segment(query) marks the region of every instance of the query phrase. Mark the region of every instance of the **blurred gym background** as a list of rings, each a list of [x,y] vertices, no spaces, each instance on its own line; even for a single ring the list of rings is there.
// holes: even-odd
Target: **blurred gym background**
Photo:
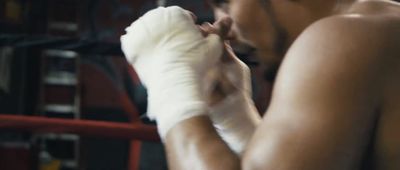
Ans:
[[[167,169],[162,145],[158,138],[154,124],[145,117],[146,109],[146,90],[140,83],[134,69],[127,62],[120,49],[119,38],[124,33],[124,29],[145,12],[158,6],[178,5],[195,13],[199,23],[213,21],[213,12],[204,0],[0,0],[0,170],[159,170]],[[260,110],[265,110],[267,87],[254,86],[254,98]],[[255,75],[262,74],[256,69],[257,63],[248,61]],[[254,79],[260,86],[262,79]]]

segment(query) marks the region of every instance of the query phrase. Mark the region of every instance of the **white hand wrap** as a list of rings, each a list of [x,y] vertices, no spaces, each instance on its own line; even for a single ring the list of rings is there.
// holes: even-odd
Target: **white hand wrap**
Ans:
[[[250,70],[245,64],[235,57],[231,63],[221,63],[220,70],[238,90],[232,94],[228,95],[224,100],[210,108],[210,117],[213,122],[214,126],[219,134],[232,150],[239,155],[241,155],[252,136],[261,118],[251,98],[251,83]]]
[[[195,24],[189,12],[181,8],[175,6],[166,8],[161,7],[150,11],[133,23],[130,27],[126,28],[126,34],[121,37],[122,49],[129,62],[133,65],[140,79],[148,91],[148,108],[147,113],[149,118],[157,121],[159,134],[163,140],[168,130],[181,121],[195,116],[207,114],[208,110],[203,87],[203,79],[206,72],[210,67],[214,67],[222,54],[223,45],[221,39],[216,34],[211,34],[205,38]]]

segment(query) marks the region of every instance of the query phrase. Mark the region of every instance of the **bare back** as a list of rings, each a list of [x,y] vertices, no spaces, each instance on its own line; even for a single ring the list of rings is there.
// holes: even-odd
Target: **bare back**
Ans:
[[[385,73],[381,75],[387,77],[384,86],[384,101],[382,102],[382,106],[379,110],[380,112],[377,117],[376,126],[373,145],[373,150],[375,169],[391,169],[395,170],[400,169],[400,48],[394,48],[393,51],[388,51],[387,62],[388,67]],[[399,17],[397,34],[394,34],[393,38],[397,41],[397,45],[400,46],[400,19]]]
[[[385,87],[384,100],[380,109],[380,113],[377,117],[373,139],[371,142],[372,149],[369,151],[371,156],[368,161],[369,161],[371,169],[384,170],[396,170],[400,169],[400,49],[395,49],[398,51],[393,51],[394,58],[388,59],[388,64],[390,72],[387,73],[387,80],[385,83]],[[400,36],[400,33],[396,34]]]
[[[394,170],[400,169],[400,5],[398,4],[382,2],[366,2],[359,5],[360,6],[355,5],[352,12],[359,13],[372,17],[376,17],[382,25],[388,25],[387,33],[390,36],[387,36],[386,49],[382,49],[382,56],[380,56],[387,67],[382,70],[381,76],[384,77],[383,82],[383,100],[380,107],[377,110],[376,119],[369,146],[370,150],[367,151],[364,164],[365,169]]]

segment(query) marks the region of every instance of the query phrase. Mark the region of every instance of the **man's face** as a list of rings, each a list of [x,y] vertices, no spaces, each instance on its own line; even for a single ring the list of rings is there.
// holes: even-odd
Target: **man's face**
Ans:
[[[242,52],[249,52],[252,48],[256,54],[263,62],[268,64],[276,62],[276,60],[280,60],[281,56],[277,56],[275,49],[277,32],[275,31],[273,26],[271,23],[271,19],[266,12],[265,9],[259,1],[260,0],[208,0],[213,8],[216,19],[226,16],[232,17],[233,22],[232,29],[231,33],[233,40],[240,50],[245,50]]]
[[[243,45],[252,47],[257,50],[253,51],[263,63],[267,65],[278,65],[282,59],[286,49],[294,40],[311,22],[310,18],[312,18],[304,6],[299,4],[299,2],[287,0],[207,0],[213,8],[216,19],[227,16],[231,17],[233,21],[232,32],[234,40]],[[261,3],[264,1],[268,3]]]

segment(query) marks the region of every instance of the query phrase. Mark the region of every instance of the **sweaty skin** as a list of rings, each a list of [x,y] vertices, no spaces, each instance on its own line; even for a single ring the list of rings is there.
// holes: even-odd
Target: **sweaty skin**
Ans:
[[[270,106],[252,138],[243,157],[236,156],[218,136],[208,117],[200,116],[183,121],[168,132],[165,143],[167,150],[169,166],[173,169],[192,169],[223,170],[244,169],[289,170],[350,170],[359,169],[400,170],[400,49],[400,5],[391,1],[340,1],[300,0],[296,1],[284,0],[271,0],[280,24],[288,31],[290,47],[283,59],[275,82]],[[239,38],[257,48],[259,53],[266,55],[272,40],[260,40],[252,34],[264,35],[263,30],[268,30],[268,24],[256,28],[261,32],[251,32],[250,28],[242,25],[244,13],[233,13],[241,3],[242,8],[250,8],[257,0],[231,0],[229,14],[232,18]],[[315,11],[315,13],[309,12],[299,13],[299,25],[291,25],[289,14],[284,13],[284,7],[291,9],[298,8],[305,11]],[[334,8],[336,12],[328,13],[323,11]],[[267,18],[260,12],[260,18]],[[270,60],[264,57],[264,61]],[[250,20],[257,18],[246,18]],[[300,20],[302,15],[304,20]]]

